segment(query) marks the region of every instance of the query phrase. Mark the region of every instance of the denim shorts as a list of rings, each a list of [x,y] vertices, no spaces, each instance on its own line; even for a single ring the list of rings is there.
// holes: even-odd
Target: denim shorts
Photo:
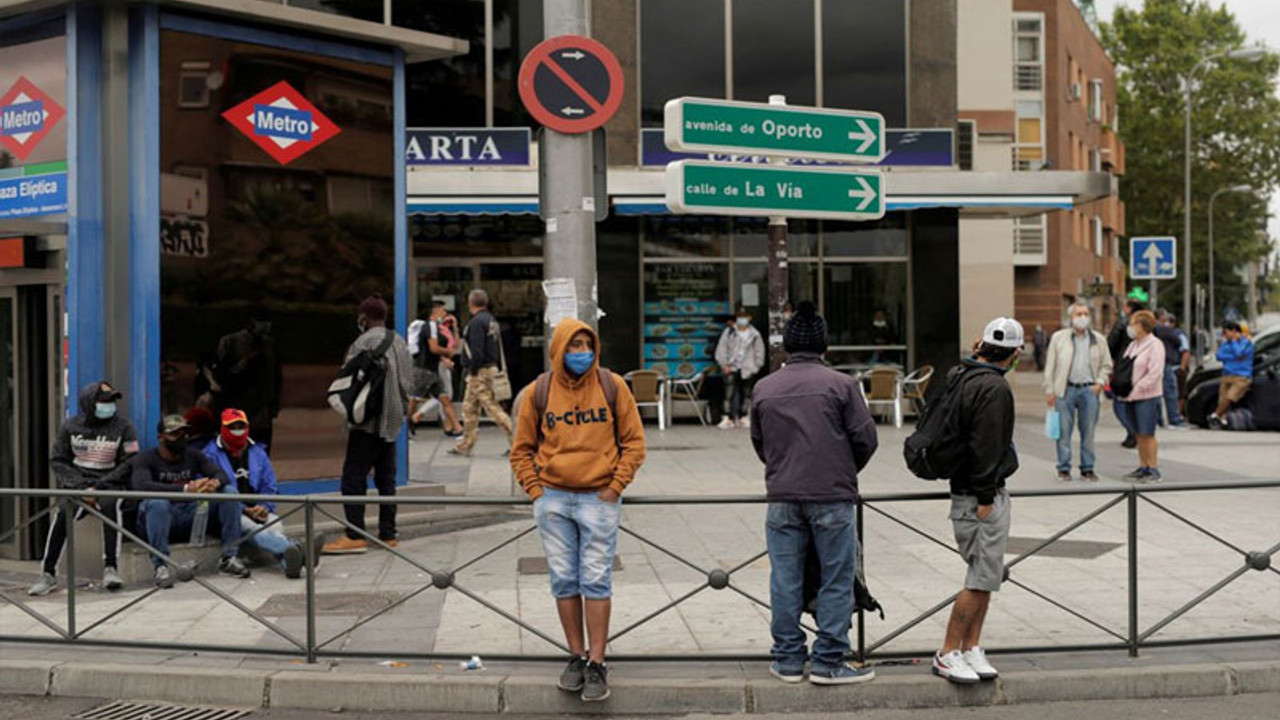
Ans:
[[[1135,401],[1123,401],[1120,406],[1124,415],[1124,426],[1136,435],[1147,436],[1155,435],[1158,422],[1160,418],[1160,411],[1161,397]]]
[[[543,494],[533,505],[535,518],[548,566],[552,593],[557,600],[581,596],[593,600],[609,599],[612,595],[611,576],[615,556],[622,500],[610,503],[599,498],[598,491],[572,492],[545,487]]]

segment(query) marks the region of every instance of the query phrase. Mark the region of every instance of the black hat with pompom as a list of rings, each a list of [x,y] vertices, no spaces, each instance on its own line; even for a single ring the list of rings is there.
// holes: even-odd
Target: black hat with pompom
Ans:
[[[784,348],[788,353],[809,352],[821,354],[828,349],[828,333],[827,324],[811,301],[804,301],[799,304],[793,317],[787,324],[784,333]]]

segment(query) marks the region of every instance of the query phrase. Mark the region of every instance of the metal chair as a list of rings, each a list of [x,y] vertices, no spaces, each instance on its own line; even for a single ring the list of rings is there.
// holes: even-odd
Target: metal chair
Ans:
[[[704,372],[700,372],[688,378],[669,378],[668,382],[670,386],[670,397],[672,401],[683,399],[692,406],[701,424],[705,426],[708,424],[704,410],[705,401],[699,400],[699,396],[704,378]],[[674,412],[672,416],[674,421]]]
[[[865,397],[869,410],[874,411],[876,407],[888,406],[892,409],[895,428],[901,428],[903,424],[902,393],[902,373],[895,368],[881,366],[872,368],[866,375],[870,384],[870,391]]]
[[[913,371],[902,380],[902,397],[910,401],[913,409],[917,416],[922,412],[925,404],[925,395],[932,377],[935,371],[934,367],[930,365],[925,365]]]
[[[638,408],[653,407],[657,410],[659,429],[664,431],[666,427],[666,385],[665,378],[660,373],[650,370],[636,370],[626,374],[625,378],[629,383]]]

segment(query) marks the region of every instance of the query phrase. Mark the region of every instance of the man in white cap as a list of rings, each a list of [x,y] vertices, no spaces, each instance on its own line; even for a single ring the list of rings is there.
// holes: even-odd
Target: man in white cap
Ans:
[[[955,388],[956,434],[966,450],[954,472],[950,474],[951,518],[959,552],[968,566],[964,587],[954,604],[943,645],[933,660],[933,673],[960,685],[994,680],[999,674],[989,663],[979,641],[992,592],[998,591],[1004,576],[1004,556],[1010,529],[1011,507],[1004,481],[1019,468],[1012,438],[1015,418],[1013,393],[1004,376],[1019,359],[1024,341],[1023,328],[1016,320],[1000,317],[988,323],[972,357],[966,358],[948,375],[948,388]]]

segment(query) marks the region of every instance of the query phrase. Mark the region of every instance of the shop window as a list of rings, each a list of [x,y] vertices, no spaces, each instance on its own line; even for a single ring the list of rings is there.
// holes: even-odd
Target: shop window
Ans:
[[[906,257],[908,242],[905,213],[887,213],[881,220],[857,223],[832,221],[824,221],[822,225],[822,235],[824,243],[824,254],[826,258]]]
[[[733,308],[744,307],[752,314],[754,324],[762,333],[767,334],[769,300],[768,289],[767,264],[762,262],[735,262],[733,269]],[[818,283],[819,263],[815,261],[793,261],[788,264],[788,289],[787,298],[795,305],[806,300],[819,304]]]
[[[882,113],[889,128],[906,126],[906,2],[902,0],[859,0],[855,2],[832,2],[828,0],[822,4],[823,64],[823,104],[828,107],[868,110]]]
[[[542,257],[544,226],[539,217],[523,215],[497,216],[416,215],[409,219],[409,234],[414,257],[461,258],[504,257]]]
[[[721,0],[643,0],[640,5],[641,103],[642,125],[660,128],[663,122],[663,107],[668,100],[683,96],[725,98],[725,3]]]
[[[495,126],[538,126],[528,113],[519,98],[517,85],[518,71],[523,59],[533,47],[542,41],[544,33],[543,0],[492,0],[494,20],[493,32],[494,54],[494,88],[492,101]]]
[[[644,236],[643,252],[646,258],[679,258],[724,257],[728,254],[730,223],[727,219],[691,216],[665,215],[647,217],[643,226]]]
[[[906,348],[907,264],[891,262],[881,263],[828,263],[823,266],[823,305],[829,327],[831,345],[867,348]]]
[[[733,0],[733,98],[746,101],[767,102],[770,95],[783,94],[791,105],[815,105],[816,91],[814,8],[812,0]]]
[[[731,315],[729,279],[729,265],[725,263],[703,262],[647,263],[644,270],[643,332],[644,342],[644,367],[670,376],[690,377],[714,365],[715,346]]]
[[[429,2],[398,0],[393,5],[394,25],[463,39],[469,41],[469,52],[463,55],[406,66],[406,119],[409,127],[483,127],[485,123],[486,88],[484,0],[433,0]]]
[[[739,258],[762,258],[768,255],[768,218],[740,218],[734,220],[734,257]],[[787,248],[789,256],[800,257],[816,257],[818,253],[817,221],[790,219],[788,223],[788,237]]]

